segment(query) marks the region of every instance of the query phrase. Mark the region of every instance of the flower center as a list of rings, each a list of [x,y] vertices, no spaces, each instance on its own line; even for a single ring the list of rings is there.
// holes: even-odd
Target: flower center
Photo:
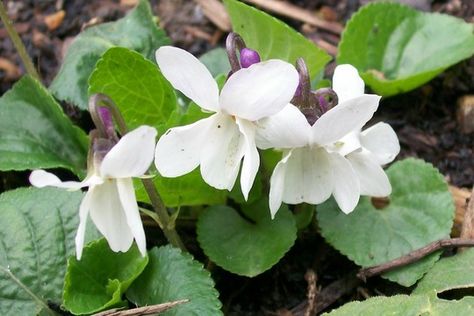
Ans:
[[[299,74],[300,81],[291,103],[298,107],[305,116],[309,124],[312,125],[325,113],[337,104],[338,100],[337,94],[330,88],[322,88],[311,92],[311,86],[308,69],[303,59],[299,58],[296,63],[296,68]]]

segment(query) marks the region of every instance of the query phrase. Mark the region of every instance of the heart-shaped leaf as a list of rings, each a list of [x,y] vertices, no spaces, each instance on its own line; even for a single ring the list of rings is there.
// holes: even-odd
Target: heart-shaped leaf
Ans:
[[[354,65],[359,71],[365,82],[377,93],[384,96],[389,96],[412,90],[427,82],[450,66],[474,55],[474,25],[448,15],[424,13],[415,10],[407,6],[388,2],[377,2],[365,6],[356,13],[347,24],[339,46],[338,64],[348,63]]]
[[[322,314],[329,316],[346,316],[361,315],[368,316],[391,315],[417,316],[431,307],[429,297],[422,295],[411,296],[405,295],[396,295],[389,297],[376,297],[368,299],[362,302],[351,302],[329,313]]]
[[[221,308],[221,304],[218,298],[218,293],[214,287],[214,283],[208,271],[204,270],[202,264],[194,260],[190,255],[170,246],[159,247],[149,251],[149,263],[145,270],[129,289],[126,294],[128,299],[139,306],[143,306],[168,302],[187,298],[189,302],[181,304],[162,314],[168,316],[209,315],[209,316],[222,315]]]
[[[419,283],[414,293],[420,293],[429,292],[434,290],[438,293],[453,289],[466,288],[470,288],[474,287],[474,249],[470,249],[451,257],[442,259],[435,264]]]
[[[134,129],[141,125],[150,125],[157,128],[161,125],[167,122],[171,114],[177,107],[177,102],[175,93],[173,88],[161,73],[156,65],[139,54],[126,48],[119,47],[115,47],[106,51],[102,57],[98,62],[94,71],[89,79],[89,94],[98,93],[103,93],[110,97],[118,106],[129,128]]]
[[[75,252],[74,238],[79,220],[77,212],[83,196],[82,192],[68,192],[64,190],[53,188],[23,188],[0,194],[0,315],[36,315],[40,313],[51,315],[58,315],[50,309],[48,302],[60,305],[67,258]]]
[[[454,205],[448,187],[441,174],[431,165],[420,160],[408,159],[396,163],[389,168],[387,173],[393,188],[389,205],[382,209],[376,209],[369,198],[363,197],[356,208],[351,214],[347,215],[340,211],[333,200],[326,202],[318,207],[317,215],[322,234],[329,243],[356,263],[364,267],[380,264],[406,254],[413,250],[420,248],[434,241],[448,237],[450,232],[454,215]],[[423,276],[439,258],[439,253],[435,253],[409,266],[384,274],[386,278],[405,286],[410,286]]]
[[[203,212],[199,218],[197,225],[198,240],[206,255],[219,266],[233,273],[251,277],[255,276],[269,269],[281,259],[292,246],[296,238],[296,225],[294,217],[285,205],[281,207],[274,220],[271,220],[267,199],[261,199],[257,202],[249,205],[242,205],[243,211],[247,217],[247,220],[237,213],[233,208],[226,206],[216,206],[210,207]]]
[[[362,302],[351,302],[329,313],[322,314],[329,316],[352,316],[356,315],[371,316],[387,315],[414,316],[441,316],[464,315],[471,315],[474,308],[474,297],[466,297],[458,301],[442,300],[431,294],[429,295],[397,295],[389,297],[376,297],[368,299]]]
[[[154,52],[161,46],[170,43],[163,30],[158,28],[147,0],[141,0],[136,7],[120,20],[90,27],[78,35],[70,46],[68,50],[60,70],[50,87],[57,98],[70,102],[78,106],[82,109],[87,109],[88,99],[88,88],[87,81],[101,55],[108,49],[115,46],[126,47],[137,51],[149,59],[154,60]]]
[[[86,166],[88,139],[84,132],[72,124],[59,105],[45,88],[33,78],[26,76],[15,84],[13,88],[0,98],[0,170],[19,170],[62,167],[73,171],[77,174],[82,174]]]
[[[305,61],[310,74],[311,78],[315,78],[319,73],[323,71],[325,65],[331,60],[330,56],[305,37],[274,17],[253,7],[236,0],[223,0],[231,19],[233,31],[238,33],[244,40],[248,47],[257,51],[263,60],[275,58],[284,60],[290,63],[294,64],[297,58],[302,57]]]
[[[91,314],[118,305],[124,305],[121,296],[145,268],[148,262],[148,256],[142,257],[135,243],[126,253],[118,253],[111,250],[106,240],[103,238],[89,244],[84,248],[81,260],[77,260],[75,257],[69,257],[65,279],[63,298],[64,300],[63,306],[75,315]]]

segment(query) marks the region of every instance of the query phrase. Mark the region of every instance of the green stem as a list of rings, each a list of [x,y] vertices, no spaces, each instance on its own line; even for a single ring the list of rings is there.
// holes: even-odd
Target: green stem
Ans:
[[[29,74],[33,77],[39,81],[41,81],[40,77],[30,57],[27,52],[25,47],[21,39],[13,26],[12,22],[8,16],[4,5],[2,1],[0,0],[0,18],[5,26],[5,28],[9,36],[18,52],[19,55],[23,63],[28,74]]]
[[[184,251],[187,251],[179,236],[177,232],[174,228],[174,223],[170,222],[170,217],[151,179],[142,179],[142,182],[147,193],[150,199],[152,205],[155,211],[158,215],[159,219],[162,224],[162,229],[165,236],[172,245],[179,248]]]
[[[157,223],[161,224],[163,232],[168,241],[174,246],[179,248],[184,251],[186,251],[185,247],[174,227],[174,222],[171,220],[167,210],[162,201],[151,179],[141,179],[145,189],[149,197],[154,210],[158,216],[158,220]],[[108,96],[101,94],[91,96],[91,100],[94,102],[101,103],[106,106],[108,106],[116,123],[122,137],[129,131],[119,109],[113,101]],[[96,109],[95,104],[91,109]]]

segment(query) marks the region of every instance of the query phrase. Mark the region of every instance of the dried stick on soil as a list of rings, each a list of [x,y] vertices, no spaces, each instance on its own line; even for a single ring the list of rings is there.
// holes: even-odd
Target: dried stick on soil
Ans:
[[[398,258],[382,264],[366,268],[361,269],[357,274],[358,277],[364,281],[368,278],[374,276],[379,275],[397,268],[402,267],[415,262],[436,251],[447,248],[460,247],[474,247],[474,239],[451,238],[453,239],[449,239],[439,240],[429,244],[426,246],[419,249],[413,251],[408,254]]]
[[[350,273],[341,279],[335,281],[324,288],[318,292],[316,304],[316,314],[320,313],[344,295],[353,291],[361,282],[358,278],[355,277],[354,273]],[[308,301],[306,300],[293,308],[291,310],[292,315],[297,316],[303,316],[308,306]]]
[[[266,0],[243,0],[256,5],[266,10],[285,16],[316,26],[320,28],[336,34],[341,34],[343,27],[340,23],[326,21],[318,17],[314,14],[306,10],[284,1]]]
[[[231,25],[229,17],[225,8],[223,4],[218,0],[194,0],[197,4],[201,6],[204,14],[212,23],[222,30],[227,32],[231,30]]]
[[[467,208],[468,202],[471,195],[470,190],[464,188],[460,188],[449,185],[449,189],[453,197],[456,209],[454,222],[451,233],[451,237],[460,237],[461,235],[462,226],[464,225],[464,219]]]
[[[311,316],[316,315],[317,290],[317,276],[313,270],[309,269],[305,274],[305,278],[308,283],[308,291],[307,296],[308,300],[308,304],[305,311],[304,316]]]
[[[179,300],[160,304],[141,307],[127,310],[113,309],[98,313],[92,316],[131,316],[148,315],[160,313],[164,312],[178,305],[189,302],[188,298],[183,300]]]
[[[464,239],[474,239],[474,187],[473,189],[470,196],[470,200],[467,206],[465,211],[464,216],[460,237]]]

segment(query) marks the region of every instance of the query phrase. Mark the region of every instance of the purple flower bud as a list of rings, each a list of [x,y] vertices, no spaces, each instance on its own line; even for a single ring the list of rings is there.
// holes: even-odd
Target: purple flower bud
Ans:
[[[322,112],[323,113],[327,112],[329,108],[329,104],[325,97],[323,95],[319,95],[318,98],[320,108]]]
[[[294,97],[301,97],[302,95],[302,91],[303,89],[301,81],[300,80],[294,94]]]
[[[109,109],[109,108],[100,106],[98,109],[99,114],[100,118],[102,121],[105,128],[106,132],[109,136],[115,135],[115,129],[111,113]]]
[[[242,68],[247,68],[249,67],[253,64],[257,63],[261,61],[259,54],[255,51],[251,49],[247,48],[243,48],[240,52],[240,63]]]

